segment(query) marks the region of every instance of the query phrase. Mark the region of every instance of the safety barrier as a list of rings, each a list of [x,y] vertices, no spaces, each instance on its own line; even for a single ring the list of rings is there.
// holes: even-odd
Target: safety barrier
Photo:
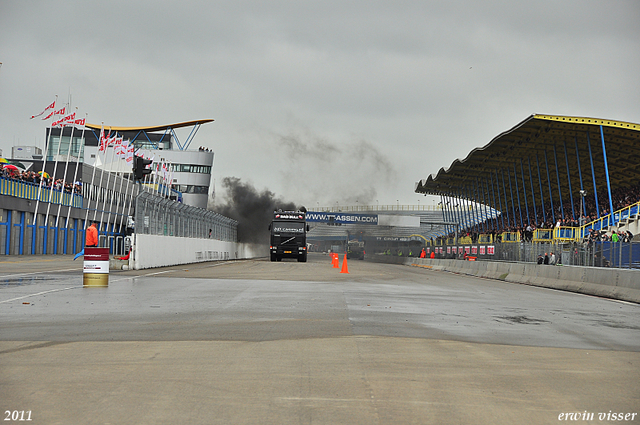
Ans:
[[[640,303],[640,270],[607,269],[603,268],[597,269],[581,266],[566,266],[560,267],[510,262],[500,262],[478,261],[472,262],[460,260],[405,258],[403,264],[435,270],[447,271],[480,277],[498,279],[513,283],[517,283],[556,289],[633,302]]]

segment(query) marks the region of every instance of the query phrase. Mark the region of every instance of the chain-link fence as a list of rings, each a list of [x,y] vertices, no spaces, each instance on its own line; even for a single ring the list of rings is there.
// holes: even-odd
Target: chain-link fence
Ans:
[[[191,206],[160,197],[148,192],[142,192],[137,196],[135,204],[134,227],[136,233],[170,236],[196,238],[207,238],[225,241],[237,242],[237,221],[214,212]]]
[[[478,260],[526,262],[534,263],[541,262],[545,264],[552,263],[566,265],[631,268],[640,268],[640,242],[623,242],[597,241],[588,243],[564,242],[552,242],[546,243],[540,242],[526,243],[528,242],[510,243],[478,244],[451,246],[437,246],[432,248],[436,254],[436,258],[464,258],[465,254]]]

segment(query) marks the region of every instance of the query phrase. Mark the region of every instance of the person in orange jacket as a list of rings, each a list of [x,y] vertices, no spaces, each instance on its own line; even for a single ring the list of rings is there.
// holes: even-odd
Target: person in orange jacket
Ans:
[[[422,248],[422,250],[420,254],[419,258],[426,258],[426,252],[424,248]]]
[[[86,233],[86,241],[85,246],[90,247],[97,247],[98,245],[98,231],[96,225],[97,224],[94,220],[89,228],[87,228]]]
[[[430,255],[430,258],[433,259],[435,258],[435,253],[433,250]]]

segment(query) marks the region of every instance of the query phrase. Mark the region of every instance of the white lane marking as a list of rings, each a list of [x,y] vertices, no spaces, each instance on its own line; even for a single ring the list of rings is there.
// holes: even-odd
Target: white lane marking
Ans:
[[[63,291],[73,289],[82,288],[82,286],[73,286],[75,287],[71,287],[55,289],[41,292],[27,295],[2,301],[0,301],[0,304],[19,300],[31,297],[45,294],[55,292]]]
[[[68,272],[69,271],[76,271],[80,270],[77,268],[73,268],[75,269],[52,270],[35,272],[27,273],[20,273],[0,276],[0,279],[10,278],[24,276],[39,274],[48,273]]]
[[[0,301],[0,304],[6,303],[49,293],[62,291],[79,288],[83,288],[85,286],[73,286],[75,287],[70,287],[50,290],[26,295],[19,297],[6,300]],[[151,273],[146,274],[137,276],[130,276],[119,278],[121,279],[110,280],[110,282],[117,282],[156,275],[180,271],[184,271],[184,269],[175,269],[173,270],[169,270]],[[75,271],[78,269],[70,269],[66,270],[46,271],[29,273],[10,275],[4,276],[0,276],[0,278],[9,278],[19,276],[23,276],[35,274],[48,273],[67,271]],[[219,265],[233,263],[231,262],[223,262],[207,267],[214,267]]]

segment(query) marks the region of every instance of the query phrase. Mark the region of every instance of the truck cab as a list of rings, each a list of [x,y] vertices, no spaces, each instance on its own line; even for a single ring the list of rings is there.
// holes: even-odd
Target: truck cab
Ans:
[[[295,258],[300,262],[307,262],[307,253],[306,234],[310,227],[306,223],[306,213],[299,211],[275,211],[273,220],[269,226],[270,234],[270,261],[280,261],[284,258]]]

